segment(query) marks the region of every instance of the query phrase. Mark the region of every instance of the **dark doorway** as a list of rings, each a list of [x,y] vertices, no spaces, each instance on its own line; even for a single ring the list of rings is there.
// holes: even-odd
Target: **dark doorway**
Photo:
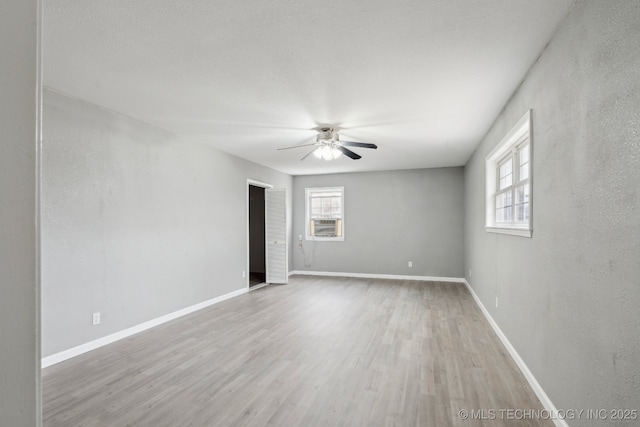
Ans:
[[[252,185],[249,185],[249,287],[251,287],[264,283],[266,278],[265,238],[265,188]]]

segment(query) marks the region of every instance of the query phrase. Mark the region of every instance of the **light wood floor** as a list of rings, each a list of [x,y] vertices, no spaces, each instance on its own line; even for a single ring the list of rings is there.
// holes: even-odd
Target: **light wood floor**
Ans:
[[[327,278],[293,276],[289,285],[271,285],[224,302],[43,370],[44,426],[58,426],[453,426],[516,425],[552,426],[551,422],[500,420],[464,420],[459,417],[459,410],[489,410],[543,408],[462,284],[390,280]]]

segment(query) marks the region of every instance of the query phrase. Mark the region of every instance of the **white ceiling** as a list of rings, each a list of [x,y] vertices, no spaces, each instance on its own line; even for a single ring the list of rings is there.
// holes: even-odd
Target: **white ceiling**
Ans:
[[[222,150],[293,175],[355,171],[454,166],[464,165],[476,146],[574,2],[571,0],[190,0],[48,0],[44,2],[44,85],[171,131],[189,140],[209,144]],[[364,157],[356,161],[343,157],[330,163],[311,157],[300,163],[299,159],[310,151],[306,148],[280,151],[276,148],[312,142],[315,132],[310,129],[325,123],[341,127],[341,139],[376,143],[379,150],[353,149]]]

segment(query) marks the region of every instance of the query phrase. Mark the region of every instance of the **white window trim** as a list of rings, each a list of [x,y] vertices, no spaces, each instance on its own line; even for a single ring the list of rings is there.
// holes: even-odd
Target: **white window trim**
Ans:
[[[314,187],[310,188],[305,188],[305,240],[318,241],[344,241],[345,233],[345,220],[344,187]],[[342,211],[341,220],[341,236],[331,237],[319,237],[310,235],[310,215],[309,208],[310,192],[322,192],[324,191],[328,192],[333,191],[341,191],[341,207]]]
[[[489,154],[486,158],[485,168],[486,206],[485,228],[487,232],[504,234],[525,237],[532,237],[533,211],[533,144],[531,128],[531,124],[532,110],[528,110],[525,114],[503,139]],[[511,151],[522,145],[526,141],[528,141],[529,159],[529,219],[528,223],[521,226],[517,224],[504,224],[496,223],[495,217],[495,213],[497,173],[497,164]],[[515,180],[516,174],[514,170],[514,180]]]

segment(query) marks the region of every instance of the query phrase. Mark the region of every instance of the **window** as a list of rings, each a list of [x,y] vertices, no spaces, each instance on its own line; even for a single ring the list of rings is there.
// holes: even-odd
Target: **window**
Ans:
[[[527,237],[531,237],[532,233],[531,215],[532,211],[531,188],[531,110],[529,110],[510,132],[486,158],[486,228],[488,232],[493,232]]]
[[[306,207],[306,240],[344,240],[344,187],[334,187],[332,188],[307,188],[305,193]]]

